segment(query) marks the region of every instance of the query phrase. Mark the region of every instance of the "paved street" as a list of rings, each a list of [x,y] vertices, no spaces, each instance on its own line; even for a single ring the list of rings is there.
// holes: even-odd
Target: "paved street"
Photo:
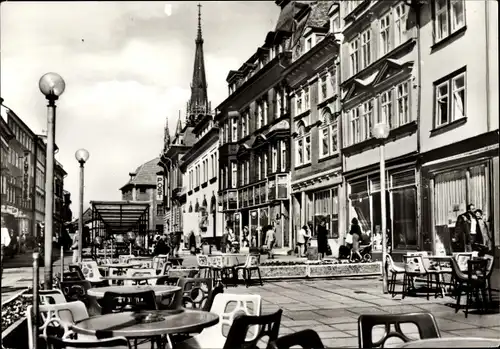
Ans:
[[[318,332],[327,347],[352,347],[357,345],[357,319],[360,313],[387,313],[432,312],[436,318],[443,337],[456,336],[467,336],[500,338],[500,315],[498,311],[494,314],[479,315],[472,312],[466,320],[463,311],[457,313],[446,303],[453,303],[452,298],[433,298],[427,301],[425,297],[409,297],[402,300],[400,295],[393,298],[389,295],[383,295],[379,277],[369,277],[365,278],[347,278],[327,280],[305,280],[265,282],[264,286],[252,286],[248,288],[241,286],[229,288],[224,292],[260,294],[263,298],[263,312],[271,312],[281,308],[284,312],[280,333],[285,334],[308,328],[312,328]],[[2,284],[2,301],[15,294],[20,288],[31,286],[31,268],[5,269]],[[187,256],[185,265],[193,265],[193,257]],[[409,334],[416,335],[415,329],[409,330]],[[494,292],[494,298],[498,301],[498,293]],[[69,262],[71,258],[66,255],[65,262]],[[397,285],[396,290],[401,288]]]

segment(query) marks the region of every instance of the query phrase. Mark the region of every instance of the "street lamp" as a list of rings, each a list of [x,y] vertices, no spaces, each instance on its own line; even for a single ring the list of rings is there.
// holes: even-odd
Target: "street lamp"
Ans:
[[[55,136],[56,114],[56,106],[55,102],[65,90],[65,83],[62,77],[56,73],[47,73],[39,79],[39,89],[45,96],[48,102],[47,109],[47,133],[45,183],[45,218],[44,259],[45,265],[44,279],[45,289],[52,289],[52,274],[53,270],[52,261],[53,218],[54,210],[54,160]]]
[[[379,123],[374,125],[372,132],[373,137],[381,141],[380,148],[380,168],[381,202],[381,210],[382,250],[382,265],[383,287],[383,291],[385,294],[388,293],[387,288],[387,271],[385,267],[386,262],[387,246],[387,233],[386,210],[386,194],[385,163],[385,146],[384,142],[387,138],[389,134],[390,130],[389,126],[385,123]]]
[[[75,159],[79,162],[80,166],[80,177],[79,200],[79,204],[80,208],[79,215],[79,222],[78,226],[79,231],[78,242],[78,262],[82,261],[83,237],[83,212],[84,190],[84,166],[85,162],[89,159],[89,152],[85,149],[81,148],[75,152]]]

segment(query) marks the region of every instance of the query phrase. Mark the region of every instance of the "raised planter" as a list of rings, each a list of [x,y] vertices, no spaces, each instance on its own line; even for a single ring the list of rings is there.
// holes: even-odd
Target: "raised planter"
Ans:
[[[316,265],[312,264],[308,265],[308,277],[312,278],[319,277],[335,277],[358,276],[364,276],[381,275],[382,270],[380,262],[374,262],[370,263],[359,263],[337,264],[332,264]]]
[[[31,298],[28,296],[29,288],[20,292],[3,303],[2,304],[2,342],[3,348],[28,348],[28,328],[26,315],[27,306],[31,304]]]
[[[308,265],[279,266],[268,266],[264,265],[260,267],[261,275],[263,279],[278,279],[299,278],[303,278],[307,277],[308,273]]]

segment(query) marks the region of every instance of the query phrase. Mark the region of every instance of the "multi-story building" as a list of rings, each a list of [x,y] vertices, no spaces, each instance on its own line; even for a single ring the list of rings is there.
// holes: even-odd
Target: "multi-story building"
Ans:
[[[204,161],[206,156],[210,157],[214,154],[213,149],[213,139],[217,132],[212,120],[211,106],[208,100],[204,60],[203,43],[201,24],[201,5],[199,5],[197,36],[195,42],[195,54],[193,74],[191,85],[191,96],[186,108],[186,121],[184,127],[179,114],[178,121],[174,137],[171,141],[167,125],[165,132],[164,148],[162,152],[159,165],[163,168],[165,176],[164,182],[167,189],[164,201],[170,212],[165,222],[166,231],[175,234],[176,240],[180,242],[184,235],[184,241],[187,241],[186,237],[193,230],[196,234],[201,230],[204,236],[208,237],[210,229],[206,226],[214,218],[210,205],[203,206],[203,198],[207,203],[212,201],[212,186],[208,185],[208,179],[202,187],[201,180],[201,168],[209,165],[201,165],[198,169],[200,184],[193,197],[194,188],[188,189],[189,172],[192,164]],[[196,198],[200,195],[205,195],[198,198],[198,207],[206,207],[203,211],[210,215],[196,218],[198,224],[185,220],[192,212],[196,204]],[[213,184],[214,179],[212,177],[209,184]],[[216,225],[213,221],[213,230]],[[196,144],[196,149],[192,148]]]
[[[157,191],[157,174],[161,169],[158,164],[160,158],[156,158],[141,165],[133,172],[129,172],[130,179],[120,190],[122,193],[122,200],[136,202],[144,202],[149,204],[149,219],[148,226],[155,229],[149,231],[144,235],[138,237],[138,241],[148,249],[151,240],[154,236],[155,232],[163,233],[164,211],[163,197],[158,198]],[[140,228],[139,231],[145,231],[146,228]]]
[[[290,106],[287,87],[283,73],[290,63],[292,54],[291,49],[297,38],[294,23],[294,16],[308,6],[294,1],[277,1],[276,3],[281,9],[276,28],[267,34],[264,44],[236,71],[230,71],[227,77],[229,88],[229,96],[217,107],[216,120],[219,124],[219,166],[220,170],[219,191],[219,203],[224,215],[224,225],[232,228],[241,244],[243,238],[242,229],[248,227],[250,234],[248,238],[251,248],[263,245],[265,241],[265,226],[274,224],[276,228],[276,248],[290,249],[291,245],[291,233],[289,225],[290,213]]]
[[[15,138],[14,134],[10,128],[7,122],[7,111],[2,105],[3,99],[0,98],[0,104],[1,112],[0,123],[1,149],[1,160],[0,167],[1,165],[0,180],[0,202],[7,202],[7,184],[9,180],[9,166],[8,166],[10,154],[10,149],[9,145],[11,140]],[[2,208],[2,217],[4,216]]]
[[[313,237],[310,244],[315,245],[316,228],[321,220],[326,219],[326,225],[329,235],[329,242],[332,248],[338,248],[339,233],[343,234],[346,228],[345,219],[340,206],[343,198],[342,181],[342,170],[340,152],[340,102],[337,78],[339,74],[339,36],[338,5],[328,1],[310,3],[296,14],[294,19],[301,30],[295,33],[296,37],[292,51],[292,63],[285,73],[287,83],[290,89],[292,122],[291,167],[292,209],[292,232],[291,236],[294,246],[297,233],[304,224],[312,227]]]
[[[421,81],[419,129],[422,172],[422,212],[422,228],[425,249],[439,251],[443,249],[443,245],[449,245],[449,237],[453,232],[457,215],[464,212],[469,203],[482,210],[494,238],[498,256],[498,247],[500,227],[499,166],[498,145],[499,139],[498,78],[498,1],[467,1],[435,0],[423,3],[417,13],[420,27]]]
[[[54,176],[55,174],[54,183],[54,237],[59,238],[63,232],[65,221],[64,211],[63,209],[65,200],[64,195],[64,178],[68,175],[61,164],[56,159],[55,163]]]
[[[36,165],[33,166],[34,175],[35,180],[33,193],[35,198],[34,206],[32,206],[35,217],[34,224],[34,229],[37,229],[39,234],[44,224],[45,212],[45,179],[46,157],[46,144],[43,136],[39,136],[35,135],[33,139],[34,148],[33,153],[33,161]]]
[[[372,236],[375,251],[381,249],[381,195],[386,195],[386,214],[388,234],[394,253],[417,249],[422,239],[419,218],[421,210],[418,199],[420,195],[418,159],[419,146],[417,129],[419,107],[418,92],[419,77],[418,30],[414,16],[408,16],[413,11],[408,1],[346,1],[340,3],[339,12],[344,40],[341,50],[340,82],[342,101],[342,146],[341,150],[347,208],[346,222],[355,217],[359,220],[362,231]],[[385,123],[390,130],[385,143],[386,175],[386,193],[380,191],[379,161],[380,143],[372,134],[373,125]]]

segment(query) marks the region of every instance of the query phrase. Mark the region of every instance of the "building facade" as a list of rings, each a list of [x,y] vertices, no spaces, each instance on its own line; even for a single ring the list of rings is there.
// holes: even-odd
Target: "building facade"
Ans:
[[[294,22],[294,16],[308,6],[298,2],[276,1],[281,10],[276,28],[267,34],[264,43],[238,70],[229,72],[227,79],[229,87],[229,96],[216,109],[216,120],[219,124],[219,165],[220,169],[219,192],[219,206],[223,213],[224,225],[232,228],[240,243],[248,241],[249,247],[261,247],[265,242],[265,226],[274,225],[276,229],[276,254],[281,249],[285,251],[291,248],[290,209],[290,112],[289,89],[284,78],[284,71],[291,64],[293,42],[296,38]],[[245,227],[249,230],[249,236],[244,236],[242,232]]]
[[[2,114],[0,120],[1,152],[1,160],[0,167],[1,165],[0,180],[0,190],[1,198],[0,202],[4,203],[8,201],[7,190],[8,183],[10,180],[10,169],[8,165],[10,161],[10,148],[9,144],[15,137],[7,122],[7,113],[1,105],[2,110]],[[2,208],[2,217],[4,216]],[[0,100],[0,105],[2,101],[4,100]]]
[[[160,158],[156,158],[141,165],[133,172],[129,172],[130,179],[120,190],[122,193],[122,200],[136,202],[144,202],[149,204],[149,219],[148,226],[151,227],[149,231],[147,231],[145,236],[139,236],[137,239],[142,246],[148,248],[156,232],[163,234],[164,211],[163,195],[158,195],[157,188],[157,173],[161,172],[161,168],[158,164]],[[143,228],[139,227],[139,231],[145,231],[146,227]]]
[[[294,246],[297,234],[303,225],[310,226],[312,233],[311,245],[316,245],[316,228],[321,220],[326,220],[330,247],[338,250],[339,238],[343,238],[346,225],[341,204],[343,196],[342,183],[342,164],[340,154],[340,101],[338,85],[339,67],[339,44],[338,5],[332,5],[332,2],[325,1],[311,4],[296,14],[294,19],[301,30],[295,33],[297,38],[292,49],[292,63],[285,73],[287,83],[290,89],[292,124],[291,162],[292,214],[293,218],[291,238]],[[330,26],[332,20],[335,25]]]
[[[424,248],[438,252],[450,249],[449,235],[453,235],[457,215],[465,212],[467,204],[474,204],[476,209],[481,209],[492,233],[498,253],[500,215],[498,142],[499,138],[498,79],[498,1],[459,1],[439,0],[422,4],[418,9],[418,18],[420,23],[421,69],[421,86],[419,131],[421,147],[422,180],[422,230],[424,237]]]
[[[64,189],[64,179],[67,175],[61,163],[56,160],[55,163],[54,176],[55,174],[54,183],[54,238],[58,238],[62,235],[65,228],[65,224],[66,220],[64,206],[65,202]]]

